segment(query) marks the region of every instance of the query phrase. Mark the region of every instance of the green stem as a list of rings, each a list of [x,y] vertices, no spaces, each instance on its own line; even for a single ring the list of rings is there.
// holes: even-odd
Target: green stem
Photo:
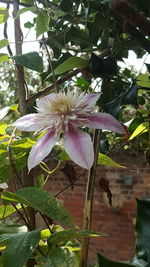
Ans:
[[[101,130],[96,129],[94,135],[93,146],[94,144],[94,162],[92,167],[89,172],[88,176],[88,180],[87,185],[85,203],[84,212],[83,225],[83,229],[87,230],[91,230],[92,212],[93,197],[95,181],[96,173],[97,162],[99,150],[100,131]],[[87,267],[88,252],[89,244],[89,238],[84,238],[82,242],[81,253],[81,267]]]

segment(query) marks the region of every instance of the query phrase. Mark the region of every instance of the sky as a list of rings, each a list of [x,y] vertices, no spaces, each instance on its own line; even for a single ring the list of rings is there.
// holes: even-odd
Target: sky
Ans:
[[[36,35],[34,30],[33,29],[29,30],[24,27],[24,23],[28,22],[29,20],[32,24],[33,19],[35,15],[30,12],[26,12],[20,16],[21,23],[21,27],[23,30],[24,40],[22,48],[23,49],[23,53],[25,53],[33,51],[39,51],[39,45],[37,40],[36,39]],[[122,68],[126,67],[131,68],[137,72],[140,72],[145,73],[146,71],[146,67],[144,63],[150,63],[150,55],[146,55],[141,59],[137,59],[136,55],[133,51],[129,51],[128,59],[124,59],[124,63],[122,62],[118,62],[118,65]],[[9,38],[11,48],[14,54],[15,54],[14,34],[14,20],[11,16],[8,20],[8,40]],[[0,40],[4,39],[3,32],[3,28],[4,24],[0,24]],[[0,48],[0,53],[8,53],[6,46],[5,48],[1,49]],[[6,5],[1,3],[0,7],[6,7]],[[10,15],[12,15],[12,6],[10,9]]]

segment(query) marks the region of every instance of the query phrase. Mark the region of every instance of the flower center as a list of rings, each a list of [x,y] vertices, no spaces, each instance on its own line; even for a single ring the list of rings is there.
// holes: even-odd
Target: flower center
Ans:
[[[68,98],[64,96],[64,97],[59,98],[55,100],[51,103],[51,111],[55,113],[58,113],[64,116],[64,115],[68,115],[70,110],[71,104],[69,100],[70,99],[66,99]]]

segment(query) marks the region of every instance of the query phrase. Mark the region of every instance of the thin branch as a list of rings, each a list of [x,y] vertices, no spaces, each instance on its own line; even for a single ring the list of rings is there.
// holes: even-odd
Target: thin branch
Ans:
[[[42,39],[42,41],[44,45],[48,58],[49,63],[53,77],[54,87],[57,94],[59,92],[59,88],[57,82],[54,70],[52,62],[51,57],[46,44],[44,39]]]
[[[30,226],[20,211],[13,202],[12,204],[11,202],[11,204],[15,209],[16,211],[20,216],[24,222],[28,229],[30,229]]]
[[[8,39],[7,29],[8,23],[7,25],[7,20],[4,25],[4,29],[3,34],[5,39]],[[10,56],[13,56],[13,54],[9,44],[8,43],[7,48],[8,52]],[[9,11],[10,3],[7,3],[7,7],[6,7]]]
[[[46,219],[44,215],[40,212],[39,213],[46,225],[50,232],[51,232],[51,230],[49,226],[49,224]]]
[[[109,3],[109,5],[110,9],[111,9],[123,19],[130,24],[135,28],[137,28],[138,27],[141,32],[146,35],[150,35],[150,20],[144,17],[144,15],[135,8],[134,5],[133,5],[126,0],[111,0]]]
[[[26,96],[26,91],[24,79],[24,71],[22,66],[18,64],[16,64],[18,80],[18,88],[19,104],[19,108],[21,116],[25,115],[26,113],[26,100],[25,102]],[[13,15],[15,19],[14,20],[15,35],[16,49],[16,55],[18,55],[22,54],[22,50],[23,34],[20,27],[20,17],[16,18],[17,13],[19,9],[19,5],[17,0],[14,0],[14,6]]]
[[[50,93],[50,91],[52,91],[55,87],[55,85],[53,84],[51,85],[44,88],[44,89],[33,95],[26,100],[27,104],[29,104],[35,101],[37,98],[42,97]],[[80,69],[76,69],[71,72],[70,72],[63,77],[61,78],[57,81],[57,85],[61,85],[62,84],[71,78],[79,73],[84,69],[82,68],[78,68]]]
[[[92,216],[92,211],[93,197],[94,191],[95,179],[96,173],[97,161],[99,150],[100,131],[101,130],[96,129],[94,135],[94,162],[92,167],[89,172],[87,186],[86,195],[84,212],[83,225],[83,229],[88,230],[90,230],[91,226]],[[87,267],[88,250],[89,246],[89,238],[83,238],[81,250],[81,267]]]
[[[74,181],[64,188],[56,194],[55,193],[55,197],[59,197],[57,196],[59,195],[65,191],[65,190],[74,185],[77,180],[83,175],[84,175],[86,171],[85,171],[79,175]]]

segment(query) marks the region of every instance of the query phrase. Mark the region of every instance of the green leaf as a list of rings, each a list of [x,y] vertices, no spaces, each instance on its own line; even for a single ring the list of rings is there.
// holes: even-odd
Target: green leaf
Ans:
[[[87,32],[88,31],[86,31],[82,29],[76,28],[78,27],[71,26],[69,30],[66,32],[65,37],[66,42],[73,42],[73,44],[78,45],[82,48],[80,49],[87,49],[87,48],[89,49],[92,45],[91,41]]]
[[[69,249],[64,247],[59,247],[61,248],[55,248],[55,249],[52,254],[50,258],[45,262],[44,267],[62,267],[79,267],[79,264],[78,259],[75,253],[70,250]]]
[[[68,229],[70,230],[65,230],[53,233],[54,234],[51,234],[47,240],[49,246],[51,246],[61,242],[65,242],[69,240],[71,240],[75,238],[76,234],[79,231],[76,229]]]
[[[48,245],[51,246],[61,242],[65,242],[71,240],[75,239],[73,238],[82,237],[95,237],[102,236],[102,234],[98,232],[85,230],[80,231],[77,229],[71,229],[67,230],[63,230],[58,232],[56,232],[50,235],[47,241],[48,241]]]
[[[12,105],[10,108],[10,110],[15,111],[17,111],[18,107],[18,104],[14,104],[16,105]]]
[[[0,206],[0,220],[1,220],[7,217],[16,212],[16,209],[12,206]],[[21,206],[17,206],[18,210],[20,207]]]
[[[26,229],[26,227],[19,224],[9,224],[4,223],[0,224],[0,242],[7,240],[8,240],[8,235],[9,237],[11,233],[12,234],[23,232],[26,232],[27,227]]]
[[[0,53],[0,63],[1,63],[5,62],[9,60],[8,54],[2,53]]]
[[[69,226],[74,226],[74,221],[72,217],[69,213],[63,206],[60,201],[55,198],[55,197],[48,192],[43,190],[44,189],[30,187],[28,188],[23,188],[16,192],[16,194],[9,192],[5,192],[7,191],[2,192],[2,196],[4,203],[12,203],[10,202],[25,204],[35,209],[48,216],[54,220],[64,225]]]
[[[42,56],[41,58],[37,52],[31,52],[17,56],[12,56],[11,58],[15,60],[16,62],[17,63],[23,66],[24,67],[31,69],[38,72],[43,72],[43,63]]]
[[[65,150],[62,150],[59,155],[59,158],[62,160],[70,160],[70,158],[66,152]]]
[[[135,130],[130,137],[129,140],[132,140],[133,139],[140,134],[142,134],[146,132],[148,132],[149,122],[144,122],[140,124]]]
[[[98,267],[132,267],[137,265],[133,265],[129,263],[125,262],[119,262],[113,261],[103,256],[99,253],[97,253],[98,262],[98,266],[96,267],[100,266]]]
[[[28,11],[35,13],[33,12],[37,11],[36,6],[29,6],[31,7],[27,7],[20,9],[19,10],[17,13],[16,19],[17,18],[22,14]]]
[[[54,70],[55,74],[55,75],[59,75],[75,68],[83,67],[87,67],[88,65],[88,64],[87,60],[85,60],[79,57],[75,57],[73,56],[71,57],[70,57],[65,61],[61,64]],[[46,78],[48,78],[53,75],[51,74]]]
[[[34,5],[34,0],[22,0],[21,3],[25,3],[30,5]]]
[[[125,167],[120,165],[114,161],[109,157],[104,154],[100,153],[99,152],[98,158],[98,162],[97,163],[101,165],[107,166],[118,167],[125,168]]]
[[[24,22],[24,27],[29,29],[35,26],[34,25],[34,24],[29,21],[25,23]]]
[[[9,266],[18,267],[22,267],[29,259],[33,253],[40,239],[40,230],[36,230],[31,232],[25,233],[19,233],[15,235],[13,235],[7,242],[7,246],[4,255],[4,267],[11,267]]]
[[[150,88],[150,82],[149,75],[147,74],[142,74],[138,75],[139,76],[135,79],[137,80],[137,85],[141,86],[142,87]]]
[[[137,256],[141,258],[146,261],[150,258],[150,241],[149,243],[150,237],[150,200],[141,200],[137,199],[137,212],[136,229],[135,227],[137,241],[136,244],[136,248]],[[148,256],[147,254],[148,252]]]
[[[9,16],[8,9],[6,8],[0,7],[0,24],[3,23],[5,23],[7,20]]]
[[[0,49],[8,45],[9,44],[7,39],[4,39],[0,40]]]
[[[46,13],[48,12],[42,11],[40,13],[39,11],[36,21],[36,36],[37,38],[42,34],[45,32],[47,32],[49,24],[50,16]]]
[[[5,131],[7,127],[7,124],[3,122],[0,122],[0,135],[5,135],[6,133],[6,131]]]
[[[13,151],[17,153],[19,153],[21,151],[26,151],[34,145],[35,141],[31,140],[31,139],[27,137],[22,139],[21,139],[13,142],[11,146],[12,149],[13,147]]]

